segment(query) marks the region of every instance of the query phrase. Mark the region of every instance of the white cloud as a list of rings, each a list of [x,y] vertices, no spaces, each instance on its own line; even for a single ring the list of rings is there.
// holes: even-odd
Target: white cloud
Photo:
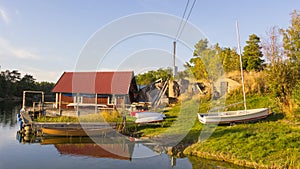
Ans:
[[[33,50],[27,49],[16,47],[11,44],[6,40],[2,38],[0,38],[0,57],[13,57],[21,59],[30,59],[35,60],[40,59],[40,58]]]
[[[0,19],[2,19],[5,23],[9,23],[10,20],[6,11],[4,8],[0,7]]]

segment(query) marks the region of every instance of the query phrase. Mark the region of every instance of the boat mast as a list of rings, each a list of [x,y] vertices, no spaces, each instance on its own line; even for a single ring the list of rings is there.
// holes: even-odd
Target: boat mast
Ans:
[[[242,61],[241,49],[240,44],[240,37],[238,25],[238,21],[236,21],[236,30],[237,36],[238,46],[238,50],[240,58],[240,68],[241,72],[242,86],[243,93],[244,105],[245,111],[247,110],[246,99],[245,89],[244,82],[243,66]]]

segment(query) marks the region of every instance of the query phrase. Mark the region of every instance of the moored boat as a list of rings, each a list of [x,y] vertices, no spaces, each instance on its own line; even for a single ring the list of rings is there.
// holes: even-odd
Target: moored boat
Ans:
[[[101,128],[77,128],[59,127],[52,127],[54,128],[48,127],[43,127],[42,130],[43,135],[61,136],[93,136],[102,135],[113,130],[113,129],[109,127]]]

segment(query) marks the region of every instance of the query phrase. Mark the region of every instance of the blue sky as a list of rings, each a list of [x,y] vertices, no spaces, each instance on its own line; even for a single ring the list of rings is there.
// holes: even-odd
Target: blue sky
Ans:
[[[74,71],[78,62],[83,59],[82,53],[85,49],[85,45],[100,30],[128,15],[149,12],[163,13],[181,19],[187,0],[91,0],[87,1],[73,0],[50,0],[46,1],[30,0],[25,1],[17,0],[10,1],[6,0],[0,0],[0,62],[1,70],[8,70],[18,69],[23,75],[26,73],[33,75],[38,81],[50,81],[55,82],[64,71]],[[221,47],[236,47],[237,43],[235,29],[235,21],[239,19],[239,25],[241,36],[241,43],[243,47],[250,34],[254,33],[261,37],[267,36],[265,32],[273,26],[277,26],[281,28],[288,28],[290,20],[290,14],[294,9],[299,10],[300,6],[300,0],[249,0],[245,1],[239,0],[197,0],[189,20],[189,24],[197,28],[202,32],[204,37],[208,38],[211,44],[219,43]],[[145,35],[127,40],[115,46],[100,65],[99,62],[97,69],[109,70],[122,67],[124,69],[134,69],[137,73],[156,68],[171,65],[171,61],[163,57],[171,55],[173,42],[172,38],[157,36]],[[178,64],[186,62],[192,55],[192,49],[183,46],[179,44],[177,47],[179,57]],[[120,27],[119,29],[110,30],[103,39],[107,39],[117,32],[128,31],[129,28]],[[178,28],[177,26],[168,27],[170,34],[175,33]],[[138,27],[148,21],[139,21],[139,22],[130,26],[134,27]],[[150,64],[151,60],[146,60],[153,56],[156,61]],[[84,56],[84,59],[88,60],[90,56]],[[141,60],[134,64],[132,60]],[[135,69],[133,65],[141,67]],[[141,64],[143,63],[147,62],[147,66]],[[194,0],[190,0],[190,6]],[[159,16],[156,20],[160,20]],[[96,69],[92,67],[91,70]]]

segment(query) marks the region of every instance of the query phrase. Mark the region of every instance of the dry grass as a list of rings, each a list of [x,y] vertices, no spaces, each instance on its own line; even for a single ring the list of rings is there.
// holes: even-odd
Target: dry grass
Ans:
[[[259,72],[244,72],[244,78],[245,92],[247,93],[254,94],[261,94],[267,92],[268,87],[267,82],[267,76],[266,72],[261,71]],[[227,74],[226,73],[226,77],[236,81],[239,83],[241,83],[241,75],[239,71],[234,71],[236,72],[231,72]]]

